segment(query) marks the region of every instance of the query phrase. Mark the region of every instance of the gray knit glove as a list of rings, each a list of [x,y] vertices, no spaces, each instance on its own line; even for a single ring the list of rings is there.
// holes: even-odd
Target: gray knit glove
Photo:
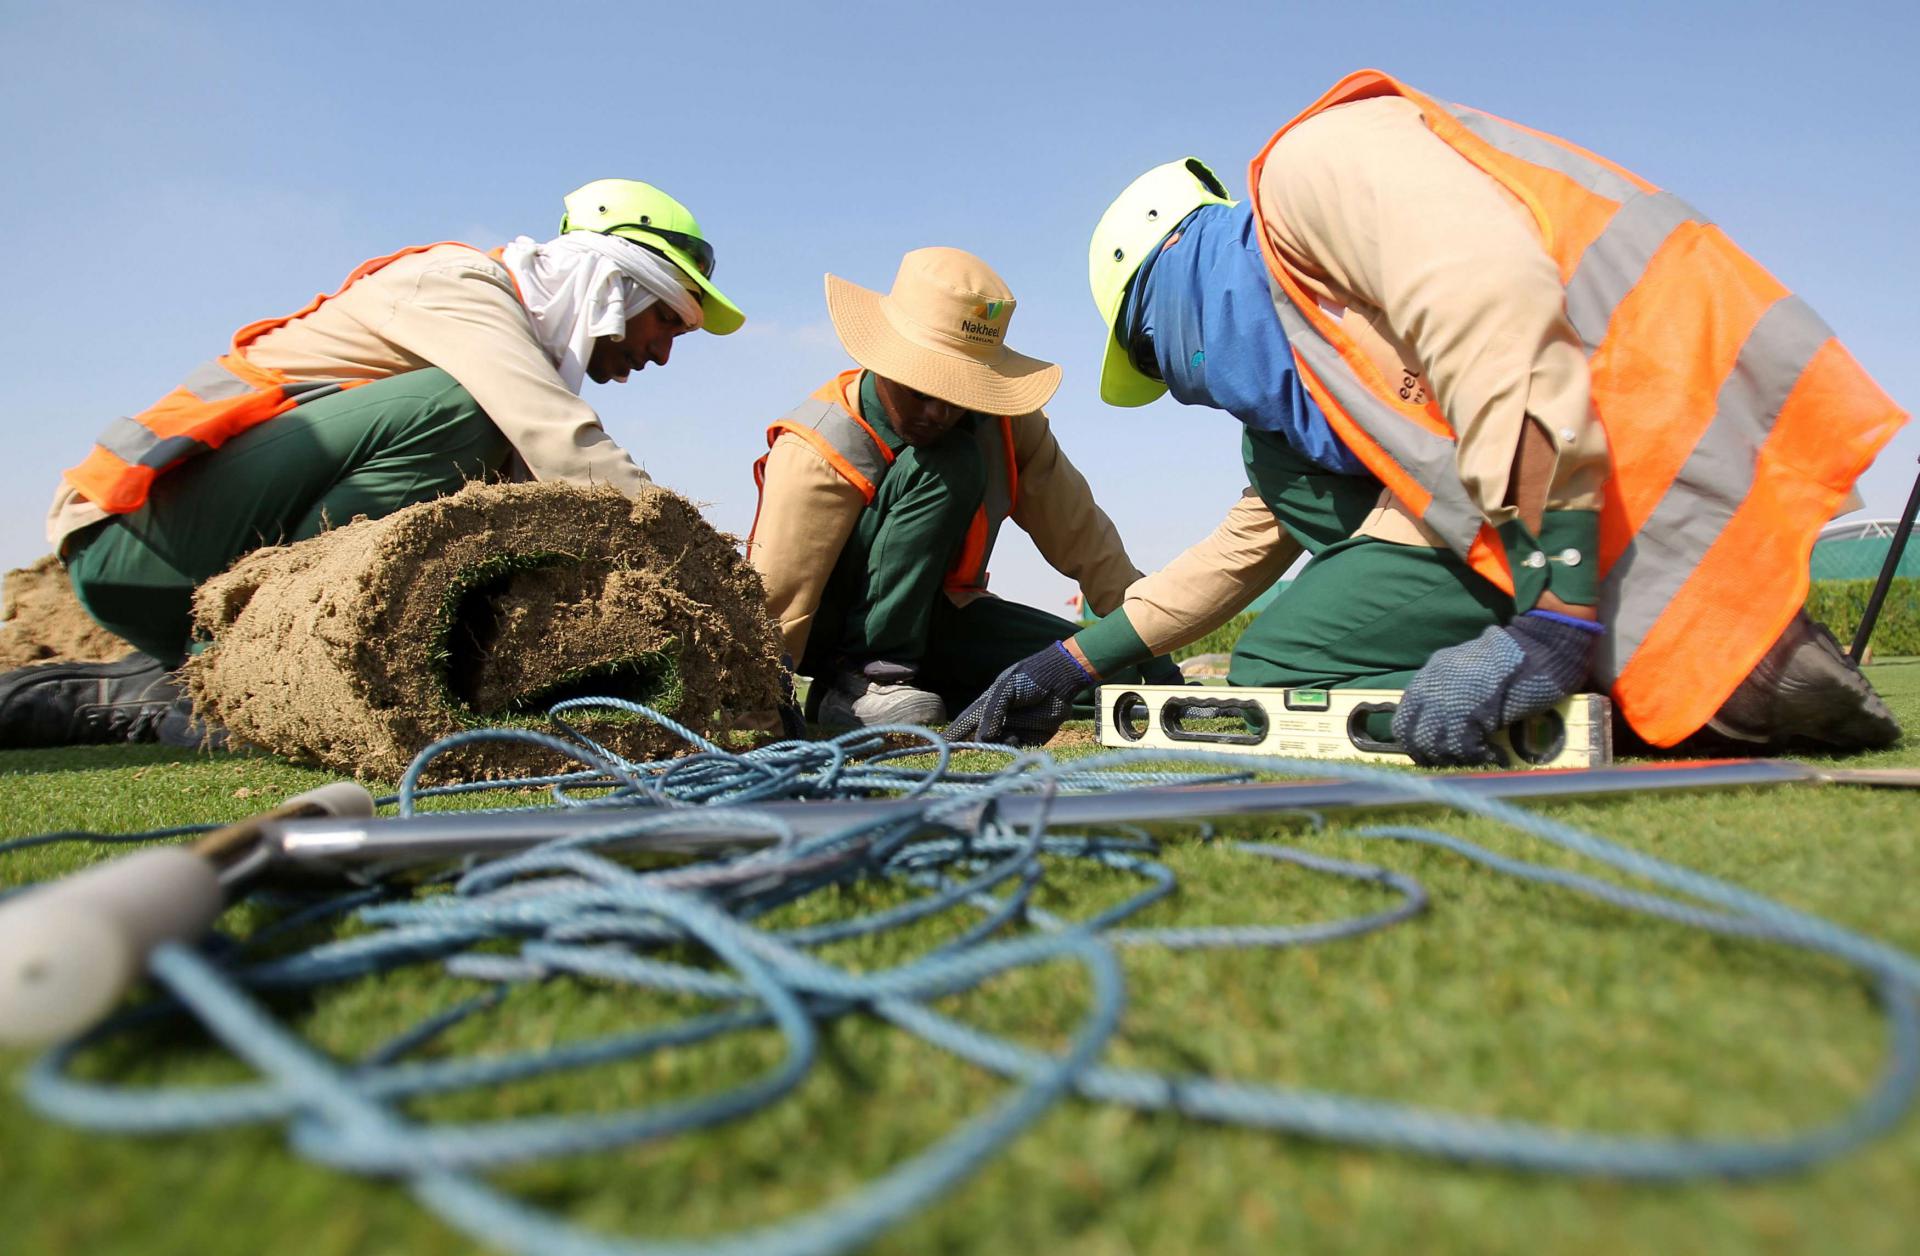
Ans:
[[[1393,717],[1393,735],[1416,763],[1429,766],[1495,763],[1498,755],[1487,739],[1496,731],[1552,707],[1585,685],[1603,628],[1593,623],[1549,612],[1532,611],[1503,626],[1490,627],[1474,640],[1435,652],[1408,684]]]

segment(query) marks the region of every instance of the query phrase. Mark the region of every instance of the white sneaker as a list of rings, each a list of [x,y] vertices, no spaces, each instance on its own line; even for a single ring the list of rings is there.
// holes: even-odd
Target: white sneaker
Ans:
[[[931,725],[947,723],[948,714],[942,699],[936,694],[902,681],[887,683],[871,678],[861,672],[849,671],[835,676],[819,707],[819,722],[825,726],[843,727],[891,724]]]

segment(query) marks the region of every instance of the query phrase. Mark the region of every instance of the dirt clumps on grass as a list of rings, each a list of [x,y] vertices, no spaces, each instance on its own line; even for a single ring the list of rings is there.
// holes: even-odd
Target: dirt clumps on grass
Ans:
[[[0,670],[51,662],[99,662],[116,660],[133,652],[135,647],[99,626],[82,607],[74,593],[66,571],[57,558],[49,554],[29,566],[9,571],[4,575],[4,615],[0,617]]]
[[[187,666],[187,682],[198,709],[238,739],[291,758],[376,780],[397,780],[420,748],[463,729],[509,723],[553,731],[543,712],[556,701],[575,696],[615,697],[643,703],[707,736],[773,710],[780,698],[779,645],[765,612],[763,586],[733,544],[676,494],[654,489],[631,501],[613,489],[534,483],[478,486],[374,520],[361,519],[298,544],[255,551],[201,587],[195,598],[196,625],[213,643]],[[530,744],[489,742],[435,759],[432,780],[539,774],[573,767],[554,751]],[[661,757],[688,749],[686,743],[639,715],[582,709],[564,717],[585,735],[631,759]]]

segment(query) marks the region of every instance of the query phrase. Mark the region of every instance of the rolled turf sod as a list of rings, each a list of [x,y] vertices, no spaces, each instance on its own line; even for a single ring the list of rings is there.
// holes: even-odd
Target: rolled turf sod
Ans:
[[[550,729],[542,714],[553,702],[572,696],[610,696],[646,703],[705,735],[769,717],[779,699],[779,646],[764,610],[762,585],[728,537],[713,529],[689,502],[663,489],[630,501],[615,490],[533,483],[478,486],[374,520],[361,519],[298,544],[255,551],[201,587],[195,598],[196,630],[212,642],[186,668],[196,708],[243,743],[368,779],[396,780],[419,749],[459,730],[511,720]],[[541,746],[490,743],[434,760],[434,779],[533,774],[574,767]],[[616,712],[576,712],[567,723],[628,757],[657,757],[684,749],[686,743],[643,718]]]

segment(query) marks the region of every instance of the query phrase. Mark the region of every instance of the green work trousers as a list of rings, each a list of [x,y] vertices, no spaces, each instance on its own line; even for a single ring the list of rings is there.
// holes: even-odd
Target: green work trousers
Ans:
[[[968,419],[935,445],[901,448],[871,504],[864,510],[827,583],[800,672],[820,679],[875,663],[893,663],[916,670],[913,684],[939,694],[954,714],[973,701],[1006,667],[1077,632],[1081,625],[1032,607],[984,596],[957,608],[943,590],[945,575],[959,552],[986,490],[986,468]],[[815,684],[809,700],[814,711],[827,685]],[[1115,679],[1138,679],[1137,669],[1128,669]]]
[[[1075,634],[1081,625],[1039,609],[991,596],[977,598],[964,607],[956,607],[949,598],[941,594],[934,599],[927,649],[921,660],[921,676],[915,683],[938,694],[955,716],[980,695],[1000,673],[1013,664]],[[1137,680],[1137,673],[1131,669],[1116,680]],[[1089,704],[1079,717],[1091,717],[1092,709]]]
[[[86,529],[73,540],[66,560],[76,595],[99,624],[171,666],[185,657],[191,636],[191,597],[196,586],[254,548],[302,540],[359,515],[379,518],[405,506],[440,496],[502,467],[511,452],[507,441],[465,389],[439,368],[427,368],[336,393],[281,414],[159,477],[143,507]]]
[[[935,604],[948,601],[942,594],[945,575],[962,548],[969,527],[984,499],[988,471],[968,418],[932,446],[902,446],[847,541],[824,590],[811,637],[808,662],[827,669],[856,668],[873,661],[919,667],[928,654]]]
[[[1276,436],[1248,431],[1242,445],[1250,480],[1280,522],[1312,555],[1302,572],[1253,622],[1239,639],[1231,660],[1229,683],[1244,686],[1402,688],[1434,651],[1469,640],[1489,626],[1508,622],[1515,612],[1513,599],[1476,574],[1452,551],[1352,535],[1377,502],[1382,487],[1374,478],[1333,475],[1302,458]]]

